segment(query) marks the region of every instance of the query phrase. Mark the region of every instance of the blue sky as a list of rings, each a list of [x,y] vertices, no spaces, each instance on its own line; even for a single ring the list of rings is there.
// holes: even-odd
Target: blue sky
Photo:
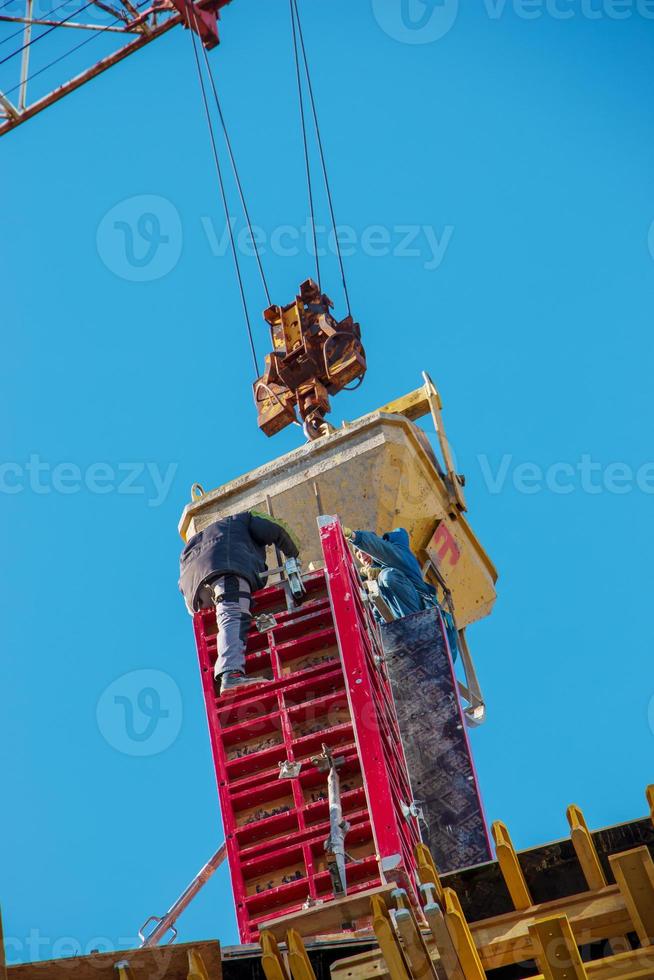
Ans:
[[[349,286],[369,355],[369,374],[361,390],[337,399],[335,418],[355,417],[418,385],[422,368],[430,371],[442,392],[448,429],[466,483],[471,522],[501,572],[496,612],[469,632],[489,707],[488,723],[472,736],[488,813],[507,822],[520,848],[566,835],[565,806],[576,801],[594,827],[643,816],[654,742],[651,606],[652,581],[651,314],[654,285],[653,33],[648,5],[585,0],[436,5],[432,10],[413,0],[403,21],[400,0],[303,0],[301,4],[339,223],[350,226]],[[232,265],[220,244],[224,229],[187,32],[177,29],[2,140],[2,270],[6,353],[0,366],[4,424],[0,500],[4,543],[1,737],[5,794],[0,841],[4,919],[11,960],[129,945],[146,916],[164,911],[221,840],[220,820],[190,623],[177,592],[178,518],[194,480],[214,487],[299,444],[297,429],[270,442],[257,431],[250,398],[252,371]],[[305,223],[307,210],[286,2],[235,0],[222,19],[223,43],[212,59],[255,222],[266,240],[264,257],[275,302],[286,302],[314,267],[311,257],[287,235]],[[222,869],[180,922],[180,938],[237,941],[227,872]],[[127,697],[151,686],[161,698],[140,703],[147,713],[170,712],[151,742],[135,743],[108,708],[118,678]],[[114,220],[133,228],[136,262],[147,253],[136,222],[154,212],[167,239],[150,266],[130,265]],[[253,262],[243,259],[259,353],[267,350],[262,295]],[[343,309],[335,258],[326,256],[322,282]]]

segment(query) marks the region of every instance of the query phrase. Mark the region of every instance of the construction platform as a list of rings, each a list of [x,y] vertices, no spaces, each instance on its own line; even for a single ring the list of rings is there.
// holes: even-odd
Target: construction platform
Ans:
[[[272,936],[263,936],[263,944],[222,948],[215,941],[118,952],[5,967],[0,960],[0,980],[224,980],[368,980],[372,978],[399,980],[653,980],[654,971],[654,785],[647,790],[651,817],[589,833],[580,809],[569,807],[570,837],[516,854],[504,824],[493,825],[498,860],[438,877],[424,849],[418,855],[424,905],[419,912],[406,906],[402,895],[371,898],[372,928],[365,933],[332,935],[318,941],[301,937],[297,928],[288,933],[288,945],[277,946]]]

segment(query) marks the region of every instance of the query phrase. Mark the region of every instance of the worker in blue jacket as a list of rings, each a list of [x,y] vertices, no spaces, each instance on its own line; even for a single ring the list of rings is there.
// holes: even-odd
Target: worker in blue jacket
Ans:
[[[439,606],[436,590],[424,581],[419,562],[411,550],[408,532],[403,528],[397,528],[380,536],[370,531],[355,530],[343,527],[345,537],[355,548],[368,576],[377,579],[380,595],[389,609],[394,619],[399,619],[416,612]],[[453,660],[457,658],[457,634],[453,618],[447,611],[440,609],[444,619]]]
[[[370,531],[358,530],[354,531],[344,527],[344,535],[362,555],[362,564],[374,570],[371,576],[376,578],[381,596],[396,620],[438,604],[436,590],[424,581],[419,563],[411,550],[408,532],[403,528],[398,528],[386,533],[381,537]]]

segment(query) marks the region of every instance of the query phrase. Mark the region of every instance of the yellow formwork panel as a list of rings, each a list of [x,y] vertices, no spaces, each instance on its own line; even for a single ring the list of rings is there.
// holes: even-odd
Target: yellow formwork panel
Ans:
[[[191,501],[185,508],[178,528],[184,541],[216,520],[251,508],[270,512],[291,525],[299,539],[304,567],[322,560],[316,519],[319,514],[337,514],[346,526],[384,532],[400,525],[408,530],[415,553],[423,563],[429,558],[436,564],[452,593],[459,629],[490,614],[496,597],[497,572],[461,511],[453,506],[451,490],[424,431],[399,412],[376,411],[336,430]],[[388,408],[402,408],[402,399]]]

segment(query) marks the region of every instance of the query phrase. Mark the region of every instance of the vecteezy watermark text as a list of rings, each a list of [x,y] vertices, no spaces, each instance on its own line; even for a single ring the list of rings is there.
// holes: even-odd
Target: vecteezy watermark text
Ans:
[[[408,259],[419,262],[426,271],[435,271],[442,265],[454,235],[454,225],[446,224],[440,229],[431,224],[410,223],[374,224],[359,228],[349,225],[328,226],[320,224],[313,225],[308,219],[300,224],[282,224],[268,229],[258,225],[249,226],[241,219],[230,216],[227,222],[216,222],[211,216],[201,215],[198,220],[212,256],[222,259],[229,253],[233,236],[237,252],[246,257],[270,254],[283,258],[293,258],[303,255],[323,257],[340,253],[346,258],[359,254],[372,258]],[[101,218],[96,236],[98,254],[106,267],[117,276],[128,281],[149,282],[160,279],[175,270],[181,256],[185,229],[177,208],[165,198],[154,195],[137,195],[117,203]]]
[[[557,461],[546,466],[533,462],[516,460],[513,454],[504,454],[500,459],[492,460],[485,454],[479,454],[477,460],[482,478],[489,493],[496,495],[501,493],[509,486],[519,494],[532,495],[547,492],[558,495],[568,495],[578,492],[594,495],[605,493],[616,495],[625,495],[635,491],[654,496],[654,462],[645,462],[636,467],[624,462],[616,461],[605,464],[593,459],[590,454],[582,454],[577,462]]]
[[[58,960],[58,972],[63,973],[68,969],[73,976],[80,968],[80,957],[85,957],[84,968],[89,974],[106,974],[121,959],[116,954],[123,950],[132,950],[141,947],[141,938],[137,935],[125,935],[112,938],[100,935],[82,939],[71,935],[53,936],[45,934],[38,928],[31,928],[24,936],[5,935],[4,942],[8,966],[54,959]],[[160,980],[169,974],[171,962],[175,954],[175,947],[171,944],[150,948],[149,953],[149,964],[148,973],[150,980]]]
[[[279,257],[292,258],[304,254],[321,257],[340,254],[345,258],[360,254],[373,258],[393,257],[401,259],[405,258],[421,260],[425,270],[434,271],[441,266],[454,233],[453,225],[445,225],[441,233],[431,225],[421,224],[370,225],[360,231],[349,225],[338,225],[335,229],[318,223],[315,227],[316,242],[314,244],[313,227],[308,221],[299,226],[288,224],[277,226],[269,234],[264,228],[254,225],[251,230],[232,216],[219,233],[212,219],[204,215],[201,220],[212,254],[217,257],[225,257],[230,246],[230,227],[238,250],[244,256],[254,257],[257,249],[262,256],[269,252]]]
[[[483,0],[482,8],[490,21],[498,21],[511,14],[523,21],[535,21],[545,18],[561,21],[580,19],[590,21],[608,20],[622,21],[637,17],[650,21],[654,20],[654,0]],[[459,10],[459,0],[371,0],[374,17],[381,28],[388,36],[402,43],[416,45],[433,43],[445,37],[452,29],[457,21]]]
[[[71,495],[83,492],[99,495],[115,494],[141,496],[146,502],[148,507],[160,507],[168,497],[178,466],[175,462],[162,467],[155,462],[125,462],[114,464],[103,462],[94,462],[83,468],[72,462],[51,463],[42,459],[39,454],[31,454],[26,461],[0,461],[0,494],[13,495],[28,492],[38,495]]]

